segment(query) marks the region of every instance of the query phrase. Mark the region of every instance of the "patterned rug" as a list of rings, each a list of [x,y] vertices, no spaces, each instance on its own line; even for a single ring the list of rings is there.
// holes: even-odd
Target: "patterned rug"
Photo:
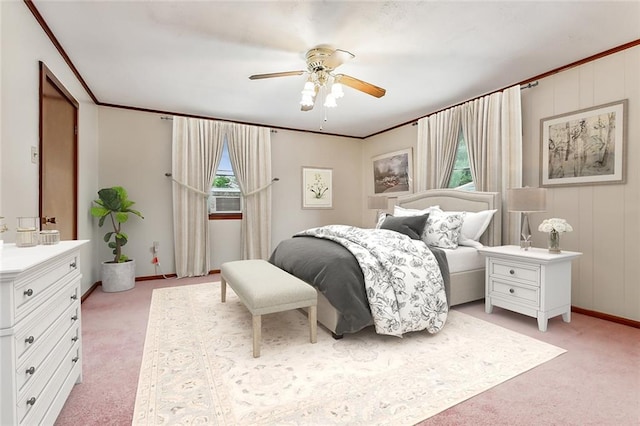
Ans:
[[[327,331],[319,326],[317,344],[310,344],[306,315],[297,310],[263,316],[261,358],[252,358],[251,316],[229,287],[226,304],[221,304],[219,282],[153,290],[153,294],[133,420],[133,424],[287,425],[376,424],[412,425],[564,353],[562,349],[453,310],[443,330],[434,336],[424,332],[411,333],[402,338],[378,335],[369,329],[335,341]]]

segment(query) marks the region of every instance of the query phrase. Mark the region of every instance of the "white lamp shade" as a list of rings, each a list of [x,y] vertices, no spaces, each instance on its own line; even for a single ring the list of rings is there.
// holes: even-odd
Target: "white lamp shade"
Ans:
[[[330,93],[328,93],[325,99],[324,106],[328,108],[332,108],[337,107],[337,105],[335,97]]]
[[[542,212],[546,210],[546,188],[534,188],[526,187],[524,188],[519,188],[509,189],[507,192],[507,207],[509,211],[520,212]]]
[[[334,83],[331,88],[331,92],[335,99],[339,99],[343,97],[344,95],[343,89],[341,83]]]
[[[380,196],[369,196],[367,201],[368,207],[368,209],[387,209],[388,207],[388,197]]]

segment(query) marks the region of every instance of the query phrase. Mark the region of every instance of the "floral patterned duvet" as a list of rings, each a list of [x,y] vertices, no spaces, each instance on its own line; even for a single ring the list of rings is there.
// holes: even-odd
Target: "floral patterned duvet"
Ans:
[[[331,225],[310,229],[297,234],[297,236],[310,236],[331,240],[340,244],[350,251],[359,263],[364,275],[365,286],[375,327],[377,333],[398,336],[408,332],[426,330],[430,333],[435,333],[442,329],[446,321],[448,310],[443,278],[437,261],[427,246],[421,240],[413,240],[406,236],[394,231],[378,229],[365,229],[343,225]]]

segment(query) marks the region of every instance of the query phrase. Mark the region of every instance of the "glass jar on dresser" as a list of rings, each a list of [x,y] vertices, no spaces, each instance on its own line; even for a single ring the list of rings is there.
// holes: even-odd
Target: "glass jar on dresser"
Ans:
[[[64,404],[74,384],[82,381],[80,298],[81,294],[80,247],[89,241],[63,241],[55,245],[24,247],[18,247],[14,244],[5,244],[0,259],[0,388],[2,396],[0,400],[0,425],[53,424]]]

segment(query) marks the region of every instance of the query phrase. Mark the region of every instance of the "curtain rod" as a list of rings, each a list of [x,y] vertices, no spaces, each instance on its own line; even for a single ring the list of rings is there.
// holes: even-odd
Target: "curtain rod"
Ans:
[[[524,85],[521,85],[520,88],[522,90],[535,87],[539,85],[539,83],[538,81],[534,81]],[[418,125],[418,121],[416,121],[412,123],[412,126],[416,126]]]
[[[173,119],[173,117],[169,116],[161,116],[160,119],[163,120],[172,121]],[[270,132],[273,133],[278,133],[277,130],[273,129],[270,129]]]

